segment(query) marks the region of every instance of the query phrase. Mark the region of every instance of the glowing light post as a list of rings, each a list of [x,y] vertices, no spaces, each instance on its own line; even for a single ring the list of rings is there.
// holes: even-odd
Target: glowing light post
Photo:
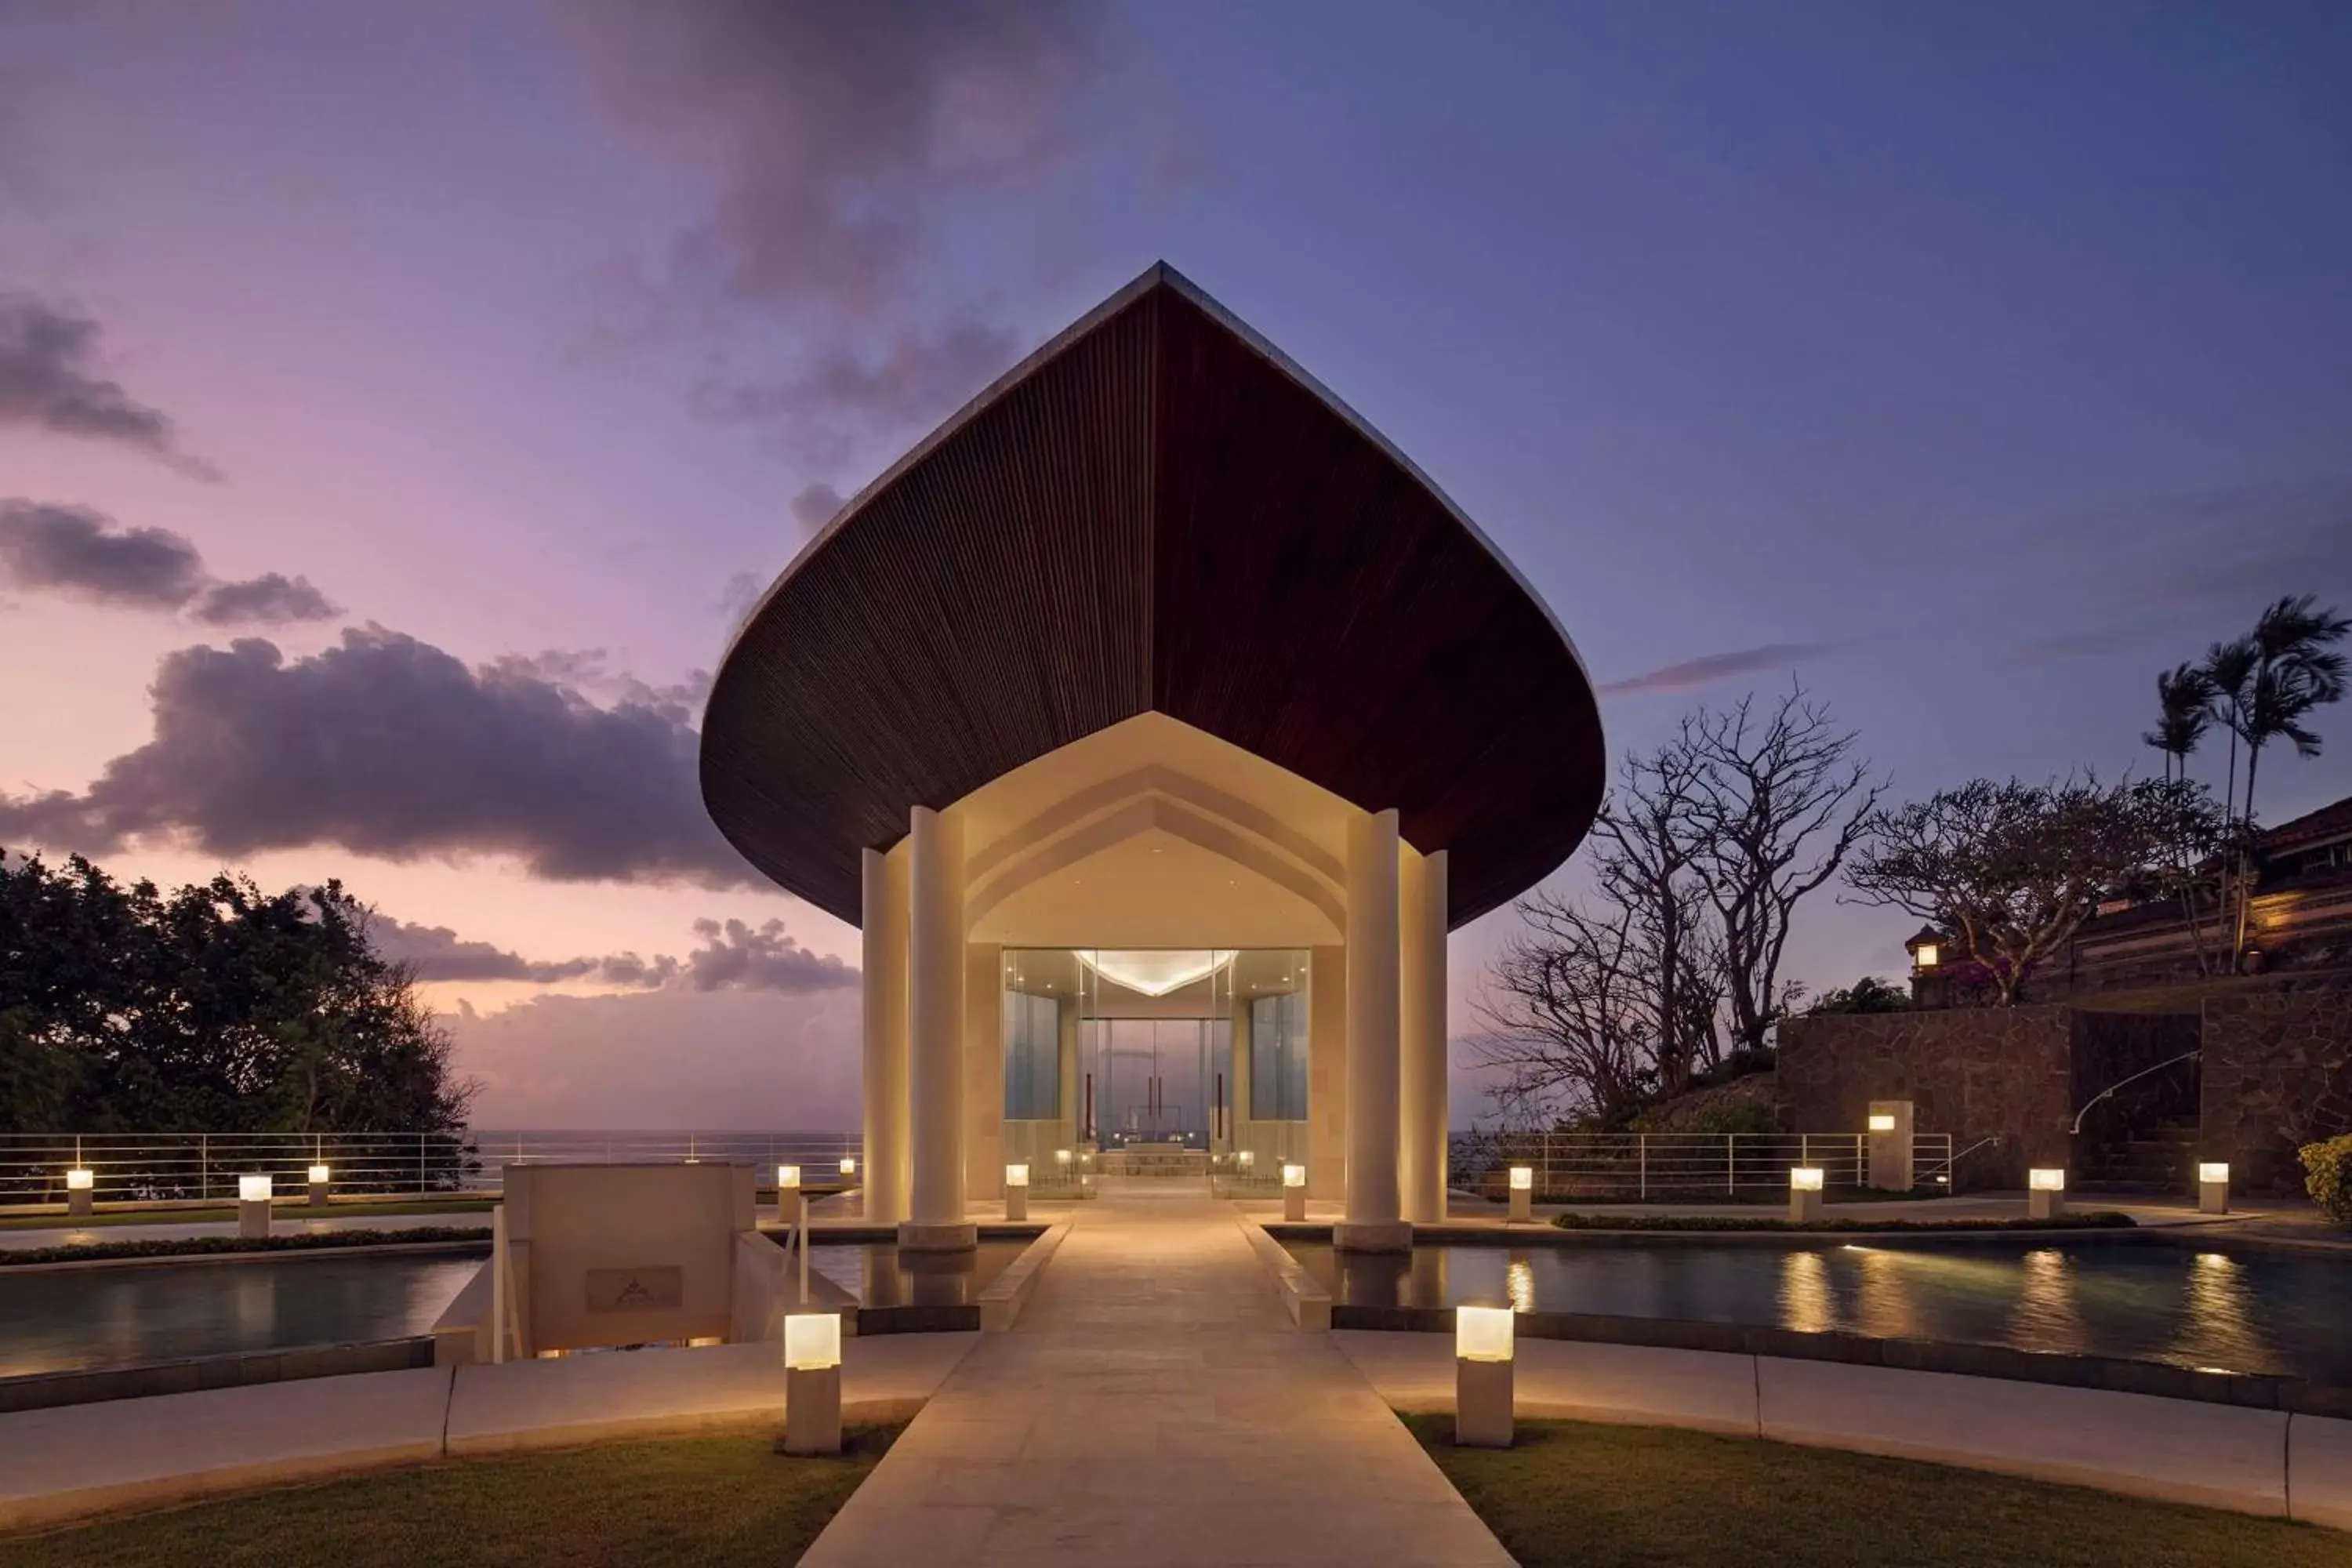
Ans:
[[[1791,1224],[1818,1223],[1823,1216],[1824,1172],[1821,1167],[1790,1167],[1789,1219]]]
[[[841,1451],[841,1318],[835,1312],[789,1312],[783,1319],[783,1352],[786,1370],[785,1453],[792,1455],[832,1455]]]
[[[244,1238],[265,1238],[270,1235],[272,1201],[274,1183],[269,1173],[242,1174],[238,1179],[239,1236]]]
[[[1454,1439],[1457,1446],[1507,1447],[1513,1443],[1515,1407],[1514,1372],[1514,1313],[1507,1308],[1462,1306],[1456,1309],[1456,1395]]]
[[[2065,1211],[2064,1193],[2066,1182],[2066,1171],[2057,1168],[2033,1168],[2029,1171],[2029,1217],[2035,1219],[2049,1219],[2062,1216]]]
[[[844,1156],[839,1163],[839,1173],[845,1186],[856,1179],[857,1170],[857,1161],[855,1157]]]
[[[1875,1190],[1909,1192],[1916,1184],[1914,1135],[1915,1127],[1914,1106],[1910,1100],[1874,1100],[1868,1106],[1867,1184]]]
[[[1286,1222],[1297,1223],[1306,1219],[1307,1169],[1303,1163],[1285,1163],[1282,1169],[1284,1194],[1284,1217]]]
[[[1506,1223],[1532,1223],[1533,1168],[1528,1166],[1513,1166],[1508,1169],[1508,1205]]]
[[[2200,1163],[2199,1166],[2199,1207],[2200,1214],[2225,1215],[2229,1213],[2229,1194],[2230,1167],[2226,1163]]]
[[[1007,1163],[1004,1172],[1004,1202],[1005,1216],[1008,1221],[1024,1221],[1027,1219],[1030,1169],[1026,1163]]]
[[[308,1167],[306,1183],[308,1205],[314,1208],[328,1207],[330,1203],[331,1170],[326,1163],[313,1163]]]
[[[94,1210],[94,1170],[78,1163],[64,1173],[67,1194],[67,1211],[69,1217],[89,1217]]]

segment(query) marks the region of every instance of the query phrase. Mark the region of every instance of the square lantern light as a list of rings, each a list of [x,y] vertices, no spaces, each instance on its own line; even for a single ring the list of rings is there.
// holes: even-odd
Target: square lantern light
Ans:
[[[1516,1191],[1532,1191],[1534,1173],[1531,1166],[1512,1166],[1508,1172],[1509,1189]]]
[[[783,1353],[788,1371],[816,1371],[838,1366],[841,1360],[841,1318],[836,1312],[797,1312],[785,1314]]]
[[[1307,1178],[1307,1166],[1297,1163],[1286,1163],[1282,1167],[1283,1184],[1286,1188],[1302,1188],[1306,1186]]]
[[[2063,1192],[2066,1186],[2064,1169],[2046,1168],[2035,1168],[2029,1171],[2029,1190],[2039,1192]]]
[[[1795,1192],[1822,1192],[1824,1187],[1824,1172],[1822,1168],[1800,1166],[1790,1168],[1790,1188]]]
[[[66,1187],[68,1192],[89,1192],[94,1190],[94,1170],[88,1168],[78,1167],[67,1170],[65,1178]]]
[[[308,1166],[307,1176],[308,1182],[312,1184],[322,1184],[331,1181],[331,1167],[326,1164],[320,1163]]]
[[[795,1192],[802,1186],[802,1169],[799,1165],[780,1164],[777,1168],[777,1185],[780,1196]]]
[[[1461,1360],[1485,1363],[1511,1361],[1514,1356],[1514,1311],[1508,1308],[1463,1306],[1456,1309],[1456,1355]]]
[[[1067,1148],[1056,1150],[1055,1157],[1057,1166],[1067,1167],[1073,1163],[1073,1152]]]
[[[1004,1179],[1006,1186],[1026,1188],[1030,1184],[1030,1166],[1024,1163],[1007,1163],[1005,1169]]]
[[[1892,1113],[1872,1113],[1868,1119],[1868,1128],[1871,1132],[1890,1132],[1895,1130],[1896,1119]]]
[[[844,1156],[839,1163],[839,1173],[845,1177],[853,1177],[856,1173],[857,1162],[855,1157]]]
[[[2227,1184],[2230,1179],[2230,1165],[2225,1163],[2200,1163],[2199,1166],[2199,1179],[2200,1184]]]
[[[243,1174],[238,1178],[239,1199],[245,1203],[267,1203],[272,1200],[274,1182],[272,1176],[266,1174]]]

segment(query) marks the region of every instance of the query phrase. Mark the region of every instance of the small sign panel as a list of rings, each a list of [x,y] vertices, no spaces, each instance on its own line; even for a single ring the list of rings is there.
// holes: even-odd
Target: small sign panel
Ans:
[[[648,1266],[625,1268],[592,1268],[585,1271],[587,1311],[592,1314],[656,1310],[674,1310],[681,1307],[683,1297],[683,1268],[677,1266]]]

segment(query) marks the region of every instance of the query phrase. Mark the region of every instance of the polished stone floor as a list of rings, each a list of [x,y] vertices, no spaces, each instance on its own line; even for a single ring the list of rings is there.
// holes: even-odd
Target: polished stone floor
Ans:
[[[1297,1332],[1287,1321],[1231,1207],[1190,1191],[1159,1195],[1142,1185],[1078,1207],[1071,1229],[1013,1331],[983,1337],[804,1558],[806,1568],[893,1564],[1508,1564],[1511,1561],[1328,1335]]]

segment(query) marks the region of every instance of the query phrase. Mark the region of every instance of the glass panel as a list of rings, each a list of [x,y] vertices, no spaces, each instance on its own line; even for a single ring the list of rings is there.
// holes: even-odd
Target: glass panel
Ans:
[[[1009,988],[1004,996],[1003,1050],[1005,1079],[1003,1116],[1011,1120],[1058,1120],[1061,1114],[1060,1091],[1061,1003],[1052,995],[1031,994]]]
[[[1251,1077],[1251,1114],[1254,1120],[1303,1120],[1307,1119],[1308,1048],[1307,996],[1302,991],[1283,994],[1253,998],[1250,1004]]]

